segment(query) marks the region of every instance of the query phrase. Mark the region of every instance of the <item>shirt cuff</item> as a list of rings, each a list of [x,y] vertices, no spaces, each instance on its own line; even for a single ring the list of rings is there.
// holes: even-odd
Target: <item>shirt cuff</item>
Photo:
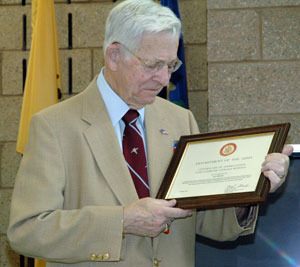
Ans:
[[[250,226],[253,222],[254,221],[256,216],[255,216],[257,208],[257,206],[248,206],[246,207],[240,207],[236,208],[236,214],[238,222],[241,227],[245,227],[245,228]]]

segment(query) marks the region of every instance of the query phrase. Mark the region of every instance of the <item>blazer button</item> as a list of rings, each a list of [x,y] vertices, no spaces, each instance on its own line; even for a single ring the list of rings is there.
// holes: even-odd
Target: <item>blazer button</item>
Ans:
[[[160,263],[160,262],[161,261],[156,258],[154,258],[153,261],[153,266],[155,267],[159,267]]]
[[[109,259],[110,258],[110,254],[109,253],[105,253],[104,255],[103,253],[103,260],[105,261]]]
[[[90,259],[91,261],[95,261],[97,259],[97,255],[93,253],[93,254],[90,255]]]
[[[98,254],[97,256],[96,254],[96,261],[102,261],[103,259],[103,255],[102,254]]]

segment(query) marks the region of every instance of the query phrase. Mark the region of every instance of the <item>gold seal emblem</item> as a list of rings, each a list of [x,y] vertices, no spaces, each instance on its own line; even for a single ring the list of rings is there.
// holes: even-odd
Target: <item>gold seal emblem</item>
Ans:
[[[224,145],[220,150],[220,155],[223,156],[227,156],[232,154],[236,151],[237,147],[238,146],[234,143],[228,143]]]

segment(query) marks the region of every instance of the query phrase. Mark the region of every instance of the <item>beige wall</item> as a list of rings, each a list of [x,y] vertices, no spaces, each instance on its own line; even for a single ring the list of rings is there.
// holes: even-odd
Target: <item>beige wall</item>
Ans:
[[[208,0],[208,57],[209,109],[209,130],[212,131],[284,122],[291,122],[292,126],[287,142],[300,143],[300,14],[300,0]]]
[[[256,125],[284,121],[291,121],[293,125],[290,137],[291,142],[300,142],[299,128],[300,124],[300,74],[300,0],[179,0],[183,25],[188,77],[190,107],[194,113],[202,132]],[[0,266],[18,267],[18,256],[11,251],[7,245],[6,234],[9,212],[9,206],[15,175],[21,157],[15,153],[15,146],[22,95],[22,60],[28,58],[28,51],[22,51],[22,16],[27,15],[27,49],[30,45],[30,5],[20,6],[21,0],[0,0],[0,112],[1,116],[0,123]],[[103,38],[104,19],[114,4],[110,0],[73,0],[71,5],[65,0],[56,1],[56,12],[59,35],[60,56],[62,75],[62,88],[66,99],[68,90],[68,57],[73,59],[73,92],[80,92],[99,70],[103,62],[101,47]],[[73,14],[73,50],[68,50],[68,12]]]

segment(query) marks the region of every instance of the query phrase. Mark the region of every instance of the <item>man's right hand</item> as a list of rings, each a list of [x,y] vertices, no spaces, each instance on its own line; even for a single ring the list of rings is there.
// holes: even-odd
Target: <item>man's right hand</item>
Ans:
[[[140,199],[124,208],[124,234],[132,234],[141,236],[145,236],[154,237],[158,235],[165,230],[166,224],[170,225],[174,219],[179,218],[184,218],[192,215],[192,210],[186,210],[174,207],[176,206],[176,200],[170,200],[170,201],[159,199],[154,199],[149,197],[147,198]]]

